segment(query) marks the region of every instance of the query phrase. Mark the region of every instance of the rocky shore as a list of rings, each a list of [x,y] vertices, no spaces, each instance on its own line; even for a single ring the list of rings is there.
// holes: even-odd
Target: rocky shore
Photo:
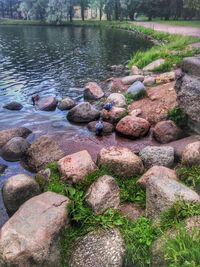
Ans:
[[[141,70],[134,65],[130,71],[121,65],[112,66],[112,70],[119,75],[99,84],[91,82],[85,85],[84,94],[84,102],[78,103],[67,96],[59,102],[53,95],[42,99],[37,95],[31,99],[38,110],[49,112],[53,111],[57,108],[62,111],[67,110],[67,120],[73,123],[86,124],[91,134],[90,140],[66,140],[60,136],[42,136],[30,143],[26,138],[33,133],[25,127],[4,130],[0,131],[0,144],[1,156],[5,161],[18,162],[33,175],[27,175],[20,173],[9,178],[5,183],[2,190],[2,194],[5,207],[10,218],[2,227],[0,233],[0,266],[5,267],[17,266],[24,267],[47,266],[51,267],[60,266],[60,262],[64,260],[68,264],[63,266],[78,267],[136,266],[133,258],[131,265],[126,265],[127,244],[121,228],[122,224],[120,220],[116,222],[114,216],[108,224],[107,219],[99,223],[108,211],[118,214],[123,222],[124,218],[135,225],[139,219],[145,219],[152,221],[152,228],[160,222],[162,214],[170,209],[179,201],[200,206],[200,199],[199,192],[193,184],[184,183],[179,171],[182,168],[192,168],[200,165],[200,128],[199,111],[200,57],[184,59],[182,69],[174,69],[166,73],[155,73],[154,69],[163,64],[163,59],[156,60]],[[83,205],[88,214],[92,215],[96,225],[79,236],[73,243],[72,253],[63,256],[63,252],[60,248],[60,243],[63,238],[63,231],[70,231],[81,228],[81,223],[87,225],[87,218],[83,223],[77,216],[73,217],[76,210],[76,205]],[[163,235],[157,234],[148,245],[152,266],[167,266],[162,246],[155,246]],[[183,218],[185,228],[191,226],[200,230],[200,212],[189,218]],[[17,111],[24,108],[19,102],[5,103],[4,108]],[[127,182],[134,182],[135,198],[128,196]],[[126,146],[116,146],[117,135],[128,141]],[[0,169],[0,174],[5,171],[6,166],[2,165]],[[127,193],[126,202],[122,196],[122,191]],[[142,206],[138,198],[144,202]]]

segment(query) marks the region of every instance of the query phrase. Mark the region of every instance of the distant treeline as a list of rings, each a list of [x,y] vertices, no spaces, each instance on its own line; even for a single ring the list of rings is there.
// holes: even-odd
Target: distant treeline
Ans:
[[[138,14],[146,15],[150,20],[156,17],[168,20],[169,19],[187,19],[200,18],[200,0],[0,0],[0,17],[4,18],[34,20],[46,21],[60,24],[63,20],[72,20],[74,16],[74,6],[80,6],[82,20],[85,20],[85,10],[89,7],[98,10],[100,21],[102,17],[105,13],[107,20],[120,20],[127,19],[134,20]]]

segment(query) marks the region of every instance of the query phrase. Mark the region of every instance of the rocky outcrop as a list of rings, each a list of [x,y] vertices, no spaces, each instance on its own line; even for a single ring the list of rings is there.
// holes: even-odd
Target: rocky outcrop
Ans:
[[[59,266],[60,263],[59,242],[60,231],[67,227],[68,218],[67,215],[67,206],[70,202],[68,198],[52,192],[47,192],[30,199],[22,205],[18,211],[10,218],[1,229],[0,234],[0,266],[4,267],[8,266],[33,267],[52,267]]]
[[[153,131],[153,135],[156,140],[161,143],[164,144],[174,141],[182,137],[183,135],[182,131],[181,130],[173,121],[169,120],[168,121],[164,121],[157,123]]]
[[[140,151],[140,157],[142,158],[145,168],[147,169],[156,165],[160,166],[171,167],[173,166],[174,162],[174,149],[171,147],[160,147],[152,146],[148,146],[146,147]]]
[[[48,97],[47,97],[38,101],[37,103],[38,107],[41,111],[54,111],[56,109],[57,105],[57,103],[58,103],[56,98],[54,96],[50,96]]]
[[[67,119],[72,122],[81,123],[85,123],[90,122],[99,118],[100,114],[100,112],[93,107],[92,106],[90,103],[86,102],[85,102],[78,105],[73,108],[68,112]]]
[[[61,100],[58,104],[58,108],[63,111],[64,110],[69,110],[74,107],[75,107],[76,103],[75,102],[72,98],[68,97],[65,97],[65,98]]]
[[[13,128],[0,131],[0,148],[1,148],[10,140],[15,137],[21,137],[25,138],[32,133],[31,132],[29,129],[22,127],[18,128]]]
[[[92,232],[82,237],[77,239],[74,246],[72,255],[69,266],[72,267],[111,267],[109,266],[116,267],[123,267],[123,260],[125,252],[123,239],[118,229],[111,229],[109,230],[100,230]]]
[[[123,94],[117,93],[113,93],[109,95],[106,101],[106,103],[114,103],[114,106],[117,107],[122,107],[120,108],[126,107],[126,100]]]
[[[5,183],[2,190],[2,194],[5,207],[6,207],[7,213],[11,216],[18,210],[21,205],[29,199],[39,194],[40,193],[39,186],[35,180],[31,177],[27,175],[23,174],[19,174],[9,178]]]
[[[126,110],[127,109],[118,107],[114,107],[109,111],[108,111],[104,109],[101,112],[101,116],[103,119],[112,123],[116,123],[117,122],[126,115]]]
[[[104,95],[104,93],[100,86],[97,83],[93,82],[88,82],[90,83],[86,84],[84,92],[84,98],[90,100],[97,100],[103,97]]]
[[[109,147],[107,148],[103,148],[99,153],[97,159],[97,164],[99,167],[104,166],[108,168],[110,170],[117,175],[122,177],[123,178],[131,178],[137,175],[142,174],[144,169],[143,164],[141,159],[137,156],[130,150],[126,148],[113,147]]]
[[[63,157],[64,153],[56,142],[52,139],[47,136],[41,136],[41,137],[31,144],[31,145],[27,151],[25,159],[24,158],[24,163],[27,168],[34,172],[37,172],[46,167],[47,164],[52,162],[57,161]]]
[[[4,109],[12,110],[17,111],[21,110],[23,108],[22,104],[21,104],[17,102],[13,101],[14,102],[11,102],[3,106]]]
[[[114,131],[114,127],[113,124],[106,122],[101,122],[103,123],[103,127],[102,134],[104,135],[112,133]],[[94,122],[91,122],[87,125],[88,129],[92,132],[96,132],[96,127],[97,121],[92,121]]]
[[[127,116],[125,117],[119,121],[116,127],[117,132],[129,137],[136,138],[141,137],[147,134],[150,128],[150,125],[148,121],[142,118],[141,118],[134,116]]]
[[[194,191],[182,184],[172,179],[155,176],[151,176],[148,181],[146,186],[147,190],[146,191],[147,195],[146,208],[146,212],[149,217],[155,219],[165,210],[170,208],[178,199],[181,199],[186,202],[200,202],[200,198],[198,194]]]
[[[1,155],[5,160],[10,161],[17,161],[21,159],[25,154],[27,150],[30,146],[30,145],[24,138],[20,137],[14,137],[4,145],[2,149],[2,153]]]
[[[71,155],[69,155],[59,160],[58,163],[59,170],[63,181],[66,181],[74,184],[83,181],[86,176],[97,169],[97,167],[93,161],[89,153],[85,150],[78,152]]]
[[[189,166],[195,165],[199,165],[200,163],[200,142],[198,141],[199,142],[195,142],[187,145],[184,150],[182,156],[182,164]]]
[[[89,188],[86,194],[86,202],[92,209],[94,213],[98,214],[102,213],[105,211],[109,208],[113,208],[115,209],[119,206],[120,202],[120,190],[117,184],[117,183],[113,177],[106,175],[99,177]]]

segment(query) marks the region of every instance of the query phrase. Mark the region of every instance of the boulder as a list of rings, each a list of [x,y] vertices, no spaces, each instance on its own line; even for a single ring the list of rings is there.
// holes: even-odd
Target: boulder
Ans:
[[[69,266],[72,267],[111,267],[109,266],[116,267],[123,267],[123,260],[125,252],[124,246],[124,242],[120,233],[118,229],[110,229],[108,230],[99,230],[91,232],[86,235],[82,237],[77,239],[74,246],[72,255]]]
[[[174,149],[171,147],[167,146],[163,147],[152,146],[148,146],[146,147],[140,151],[140,154],[139,154],[143,161],[145,168],[148,169],[156,165],[159,166],[172,167],[174,163]]]
[[[195,165],[199,165],[200,163],[200,141],[199,141],[187,145],[183,151],[182,158],[182,164],[189,166]]]
[[[17,102],[13,101],[14,102],[11,102],[7,104],[6,104],[2,107],[5,109],[18,111],[22,109],[23,108],[22,104],[21,104]]]
[[[97,157],[97,164],[99,167],[103,166],[108,168],[110,170],[117,175],[122,177],[123,178],[131,178],[138,175],[143,173],[144,169],[142,161],[139,157],[135,155],[132,151],[127,148],[111,147],[113,146],[110,147],[101,149]]]
[[[33,197],[23,204],[17,212],[5,223],[0,232],[0,265],[2,266],[39,267],[54,267],[60,265],[60,249],[59,238],[62,230],[67,227],[68,217],[67,206],[70,202],[68,198],[52,192],[47,192],[37,196]]]
[[[151,176],[148,181],[146,187],[147,198],[146,203],[146,214],[151,218],[156,219],[163,211],[168,209],[179,199],[181,199],[186,202],[200,202],[200,196],[194,191],[187,187],[181,183],[172,179],[155,176]]]
[[[86,123],[94,120],[99,118],[100,114],[100,112],[93,107],[92,106],[90,103],[86,102],[79,104],[73,108],[68,112],[67,119],[72,122],[81,123]]]
[[[21,159],[25,154],[27,150],[30,146],[30,145],[24,138],[20,137],[14,137],[5,144],[2,148],[2,153],[1,155],[5,160],[10,161],[17,161]]]
[[[37,103],[38,107],[41,111],[54,111],[56,109],[58,101],[57,103],[57,101],[55,97],[54,96],[50,96],[48,97],[47,97],[38,101]]]
[[[141,187],[146,188],[146,185],[150,177],[154,176],[162,178],[167,178],[175,180],[178,180],[176,173],[174,170],[167,168],[163,166],[153,166],[146,172],[143,175],[137,182]]]
[[[176,88],[177,97],[177,101],[179,106],[182,110],[188,117],[188,123],[190,128],[195,132],[199,134],[200,134],[200,115],[199,117],[200,111],[200,77],[195,77],[186,75],[181,78],[177,80],[175,90]]]
[[[65,110],[69,110],[75,106],[76,106],[76,105],[75,101],[71,98],[70,97],[66,97],[60,101],[58,105],[58,107],[61,111]]]
[[[103,122],[103,129],[102,134],[106,134],[104,135],[112,133],[114,131],[114,127],[111,123],[105,122]],[[97,121],[92,121],[94,122],[91,122],[87,125],[88,129],[92,132],[96,132],[96,127]]]
[[[174,71],[169,72],[163,73],[157,76],[156,79],[156,84],[169,83],[175,81],[176,77],[176,75]]]
[[[113,177],[107,175],[103,175],[105,176],[100,177],[91,185],[87,191],[86,196],[86,202],[92,209],[94,213],[99,214],[103,213],[105,211],[109,208],[113,208],[115,209],[119,206],[120,202],[120,190],[117,184],[117,183]]]
[[[125,113],[127,113],[125,108],[115,107],[114,107],[109,111],[108,111],[104,109],[101,112],[101,116],[103,119],[112,123],[116,123],[117,122],[127,114]]]
[[[27,151],[26,156],[27,157],[23,160],[27,168],[34,172],[37,172],[46,167],[47,164],[52,162],[57,161],[63,157],[64,156],[64,152],[60,149],[59,145],[52,139],[47,136],[41,136],[41,137],[31,144],[31,145]]]
[[[29,129],[22,127],[18,128],[13,128],[0,131],[0,148],[1,148],[10,140],[15,137],[21,137],[25,138],[32,133],[31,132]]]
[[[161,58],[162,59],[158,59],[152,62],[145,67],[144,66],[143,71],[152,71],[159,67],[165,63],[165,60]]]
[[[161,143],[164,144],[174,141],[181,138],[183,135],[182,131],[181,130],[173,121],[169,120],[167,121],[162,121],[157,123],[153,131],[153,135],[156,140]]]
[[[182,63],[182,67],[183,71],[191,75],[193,75],[199,77],[200,75],[200,58],[196,57],[186,57],[188,58],[184,58]]]
[[[84,92],[84,98],[90,100],[97,100],[103,97],[104,95],[104,93],[100,86],[96,83],[94,82],[90,82],[86,84]]]
[[[11,216],[19,209],[21,205],[29,199],[39,194],[40,194],[39,186],[35,180],[31,177],[25,174],[19,174],[8,178],[8,179],[5,183],[2,190],[2,193],[4,204],[6,208],[7,213]]]
[[[145,77],[143,82],[144,86],[153,86],[156,82],[156,81],[155,77],[149,76],[147,76]]]
[[[143,83],[139,81],[134,82],[128,89],[127,92],[131,94],[131,95],[135,95],[145,90],[146,89]]]
[[[134,116],[127,116],[125,117],[119,121],[116,127],[117,132],[118,132],[126,136],[133,137],[131,138],[136,138],[141,137],[147,134],[150,128],[150,125],[148,121],[142,118]]]
[[[130,85],[137,81],[143,82],[142,81],[144,80],[144,76],[142,75],[129,75],[131,76],[127,76],[123,78],[122,79],[122,83],[125,85]]]
[[[138,205],[134,203],[124,203],[119,206],[118,211],[124,216],[133,221],[136,221],[139,217],[144,216],[144,212],[139,205]]]
[[[2,175],[8,167],[9,166],[3,165],[5,164],[0,164],[0,175]]]
[[[110,103],[108,102],[114,103],[114,106],[117,107],[122,107],[120,108],[126,107],[126,100],[123,94],[117,93],[113,93],[111,94],[110,94],[106,101],[106,103]]]
[[[66,156],[58,161],[58,165],[61,176],[63,181],[66,181],[74,184],[83,181],[86,176],[90,173],[94,172],[97,168],[90,155],[86,150],[85,150]]]

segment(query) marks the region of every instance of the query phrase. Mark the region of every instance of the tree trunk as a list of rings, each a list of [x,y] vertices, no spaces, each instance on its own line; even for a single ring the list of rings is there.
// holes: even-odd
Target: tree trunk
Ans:
[[[81,3],[81,17],[83,22],[85,18],[84,13],[85,9],[84,2],[83,1],[85,0],[82,0]]]

